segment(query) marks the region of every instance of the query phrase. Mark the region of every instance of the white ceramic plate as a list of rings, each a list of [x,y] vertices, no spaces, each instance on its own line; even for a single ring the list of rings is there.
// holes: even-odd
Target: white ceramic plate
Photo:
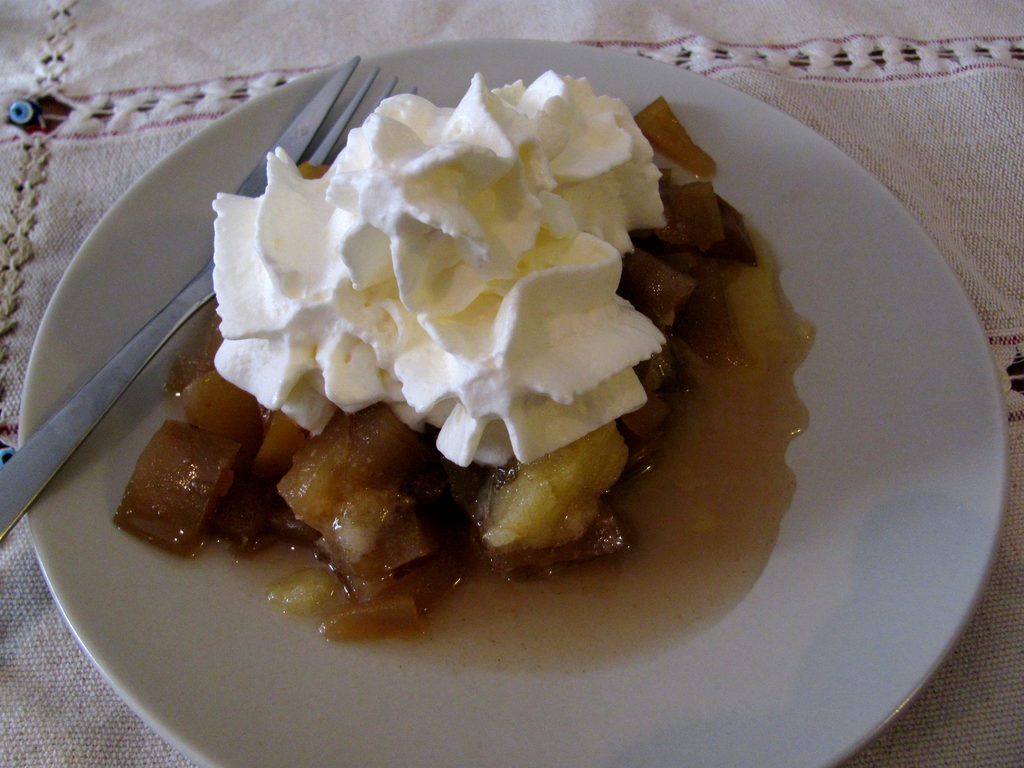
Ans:
[[[455,642],[423,652],[406,645],[336,646],[325,643],[303,622],[285,620],[267,608],[263,565],[236,565],[222,552],[207,552],[193,562],[176,560],[116,530],[109,520],[138,452],[166,411],[159,392],[167,355],[142,377],[41,499],[30,517],[37,552],[53,592],[79,641],[120,694],[159,732],[198,762],[211,766],[414,765],[703,766],[824,766],[840,761],[871,737],[927,679],[963,627],[986,576],[999,530],[1006,480],[1004,417],[984,336],[954,277],[917,225],[883,187],[827,141],[782,114],[729,88],[659,63],[565,44],[484,41],[424,47],[379,57],[374,61],[437,103],[454,104],[475,70],[495,85],[553,70],[590,79],[597,91],[617,95],[636,109],[661,94],[683,110],[692,133],[719,161],[717,186],[764,236],[778,255],[785,290],[797,310],[815,324],[818,338],[796,378],[811,424],[788,452],[799,487],[766,568],[747,596],[712,627],[647,652],[592,666],[511,664]],[[236,183],[315,85],[315,79],[292,84],[220,120],[147,174],[103,220],[71,265],[44,320],[30,365],[21,424],[27,436],[56,402],[196,270],[209,247],[212,196]]]

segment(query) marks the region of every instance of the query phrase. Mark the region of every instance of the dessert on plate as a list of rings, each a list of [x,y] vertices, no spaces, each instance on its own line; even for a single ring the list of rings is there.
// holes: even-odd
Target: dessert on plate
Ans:
[[[215,280],[219,326],[207,349],[178,361],[168,386],[180,394],[184,419],[166,421],[142,453],[114,519],[123,528],[177,554],[193,554],[210,535],[252,552],[279,540],[310,548],[319,563],[272,584],[269,598],[288,612],[317,614],[326,637],[341,639],[419,632],[425,612],[474,569],[487,568],[512,578],[550,576],[575,563],[611,555],[629,547],[630,512],[613,504],[615,489],[643,481],[702,381],[728,372],[789,377],[806,335],[778,293],[772,266],[757,250],[740,214],[714,192],[714,161],[694,144],[662,98],[634,116],[620,99],[595,94],[587,81],[547,72],[528,86],[519,82],[492,90],[478,74],[457,106],[448,109],[411,94],[390,97],[356,130],[330,168],[298,167],[281,149],[268,156],[268,189],[257,199],[221,194],[215,202]],[[782,369],[765,362],[784,341],[791,353]]]

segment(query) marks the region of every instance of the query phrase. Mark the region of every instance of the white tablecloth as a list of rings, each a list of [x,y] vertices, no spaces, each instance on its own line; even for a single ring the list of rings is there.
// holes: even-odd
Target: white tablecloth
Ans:
[[[510,0],[249,3],[237,0],[167,4],[149,0],[98,0],[89,3],[0,0],[0,107],[24,96],[51,96],[71,109],[56,131],[30,134],[0,122],[0,440],[15,442],[21,389],[32,339],[55,284],[87,234],[118,196],[161,157],[234,106],[300,74],[348,57],[437,40],[496,37],[556,39],[597,45],[691,69],[778,107],[832,140],[890,188],[928,232],[961,280],[988,334],[992,353],[1004,377],[1013,474],[1006,528],[989,585],[961,641],[919,697],[848,766],[1024,766],[1024,366],[1011,366],[1024,352],[1024,7],[1009,2],[788,2],[760,0],[744,3],[590,0],[532,3]],[[189,766],[110,691],[63,625],[35,563],[25,525],[0,548],[0,763],[12,766]]]

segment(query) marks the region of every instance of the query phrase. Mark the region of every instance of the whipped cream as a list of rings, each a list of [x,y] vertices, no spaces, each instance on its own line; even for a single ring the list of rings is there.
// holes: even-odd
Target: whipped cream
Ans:
[[[272,409],[281,409],[314,434],[322,430],[337,407],[353,412],[379,401],[388,402],[408,425],[438,427],[437,447],[460,466],[534,460],[641,406],[647,398],[631,367],[662,348],[661,333],[616,292],[631,229],[660,226],[663,216],[652,150],[622,101],[594,93],[587,81],[547,73],[527,87],[521,82],[491,90],[478,73],[457,108],[441,108],[414,94],[389,97],[348,139],[347,145],[322,179],[306,180],[282,149],[268,156],[266,193],[256,200],[222,193],[216,200],[214,279],[224,341],[214,360],[219,373]]]

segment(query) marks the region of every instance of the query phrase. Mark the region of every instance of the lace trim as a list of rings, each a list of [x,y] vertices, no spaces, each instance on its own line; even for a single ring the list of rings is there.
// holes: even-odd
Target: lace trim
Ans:
[[[39,190],[47,178],[46,168],[48,160],[48,153],[43,141],[37,137],[30,137],[20,147],[15,172],[11,181],[15,194],[14,201],[9,209],[3,212],[3,217],[0,221],[0,338],[14,327],[13,318],[17,303],[16,294],[22,283],[20,268],[34,255],[30,235],[36,223],[35,209],[39,199]],[[0,345],[0,363],[5,358],[5,349]]]
[[[988,340],[996,362],[996,368],[999,373],[1003,392],[1007,404],[1008,418],[1011,423],[1024,421],[1024,331],[1017,333],[990,335]]]
[[[93,94],[82,97],[67,96],[55,90],[37,97],[43,113],[43,126],[28,128],[29,133],[47,133],[60,138],[93,138],[116,135],[131,131],[189,122],[216,119],[240,105],[317,68],[279,71],[181,85],[128,89]],[[25,132],[7,124],[4,132],[15,140]]]
[[[4,362],[8,354],[8,347],[2,339],[14,327],[18,300],[18,292],[22,284],[21,267],[34,256],[31,234],[36,222],[36,211],[40,189],[46,181],[49,153],[45,136],[41,135],[15,136],[20,143],[15,170],[8,179],[15,193],[11,206],[0,214],[0,320],[0,363]],[[74,28],[72,9],[77,1],[63,2],[47,0],[48,17],[42,49],[36,66],[36,80],[40,94],[47,95],[58,90],[67,68],[67,56],[72,46],[70,35]],[[5,443],[16,443],[17,426],[14,420],[18,414],[0,411],[0,435]],[[9,404],[18,393],[7,392],[9,370],[5,367],[0,373],[0,403]]]
[[[580,41],[589,46],[621,50],[708,75],[734,69],[755,69],[803,79],[839,82],[881,82],[932,77],[981,68],[999,67],[1024,69],[1024,38],[958,38],[930,41],[880,36],[858,35],[842,38],[814,39],[788,45],[759,45],[724,43],[696,35],[669,41],[652,43],[629,41]],[[71,44],[68,35],[73,26],[70,10],[74,3],[51,3],[51,21],[36,77],[51,116],[49,127],[65,138],[109,136],[130,130],[219,117],[238,105],[316,69],[283,70],[181,85],[111,91],[78,98],[61,95],[58,88]]]
[[[1024,68],[1024,38],[977,37],[927,41],[885,36],[856,35],[842,38],[819,38],[788,45],[756,45],[725,43],[701,36],[690,36],[671,41],[652,43],[628,41],[584,41],[588,46],[614,48],[709,75],[732,69],[755,69],[805,79],[853,82],[872,82],[926,78],[974,69],[995,67]]]
[[[46,169],[48,156],[43,140],[32,136],[21,145],[12,184],[15,191],[15,198],[11,208],[3,212],[3,219],[0,223],[0,335],[6,334],[13,326],[12,317],[15,307],[14,295],[21,282],[19,268],[32,257],[33,250],[30,235],[36,223],[35,209],[39,198],[39,189],[47,179]]]
[[[74,28],[72,10],[78,1],[62,2],[55,0],[47,0],[48,18],[45,30],[46,34],[42,46],[42,51],[36,65],[36,79],[41,95],[51,93],[58,89],[68,65],[68,54],[72,46],[70,35]]]
[[[248,101],[315,69],[311,68],[294,71],[277,71],[246,77],[234,77],[184,85],[125,90],[96,94],[81,100],[67,98],[61,100],[70,109],[58,133],[63,137],[111,135],[141,128],[172,124],[199,119],[213,119]]]

